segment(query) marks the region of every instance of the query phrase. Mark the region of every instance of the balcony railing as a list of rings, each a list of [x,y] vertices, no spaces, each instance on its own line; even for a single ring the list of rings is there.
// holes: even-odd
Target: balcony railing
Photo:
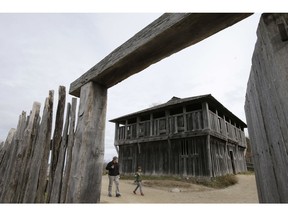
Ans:
[[[245,135],[243,131],[239,128],[238,128],[217,115],[211,111],[209,111],[210,127],[211,130],[223,135],[224,136],[229,138],[230,139],[244,144],[245,142]]]
[[[203,129],[203,125],[202,110],[193,111],[181,114],[174,115],[166,117],[157,118],[152,120],[140,121],[138,125],[138,138],[137,135],[137,123],[128,124],[125,126],[120,126],[118,129],[118,140],[133,139],[144,137],[158,136],[170,134],[174,134],[186,131],[190,131],[199,130]],[[151,124],[152,121],[152,126]]]
[[[120,126],[118,129],[118,140],[128,140],[147,137],[152,137],[164,135],[171,135],[183,132],[188,132],[193,131],[200,130],[204,129],[204,124],[203,119],[202,110],[198,110],[194,111],[188,112],[181,114],[171,115],[167,117],[156,118],[151,120],[141,121],[138,124],[138,135],[137,132],[137,123],[128,124],[125,126]],[[215,132],[221,135],[237,142],[245,143],[245,135],[243,131],[211,111],[209,111],[210,129]]]

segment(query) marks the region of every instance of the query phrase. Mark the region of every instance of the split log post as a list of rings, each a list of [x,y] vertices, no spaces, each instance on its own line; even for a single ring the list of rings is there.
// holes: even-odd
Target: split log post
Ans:
[[[19,150],[17,153],[17,157],[15,162],[13,180],[13,193],[14,191],[12,202],[14,203],[18,202],[18,199],[20,195],[23,182],[24,171],[26,167],[27,160],[26,157],[26,152],[30,150],[33,143],[34,142],[33,131],[37,125],[38,120],[40,111],[40,103],[34,101],[33,105],[32,110],[28,119],[29,119],[28,124],[24,132],[24,135],[22,144],[19,148]]]
[[[41,104],[38,102],[34,102],[32,109],[31,115],[30,116],[28,125],[25,131],[25,137],[24,139],[26,147],[25,153],[24,153],[21,167],[21,171],[19,177],[19,179],[16,192],[17,198],[16,202],[22,203],[21,202],[23,201],[23,197],[25,190],[29,174],[31,158],[35,143],[37,137],[37,133],[39,128],[39,123],[41,119],[40,114],[40,110]]]
[[[63,124],[64,114],[66,99],[66,90],[64,86],[60,86],[59,88],[58,95],[58,104],[56,114],[56,118],[54,131],[52,143],[52,148],[51,159],[49,176],[47,194],[47,202],[49,202],[51,193],[56,170],[58,161],[59,153],[62,143],[61,144],[62,134]]]
[[[11,203],[13,199],[13,197],[15,193],[15,184],[14,173],[16,169],[15,166],[17,166],[17,155],[20,150],[21,152],[21,147],[23,139],[24,131],[26,127],[26,112],[23,111],[19,118],[18,124],[17,126],[16,133],[13,140],[12,139],[11,147],[11,151],[8,164],[7,165],[5,173],[4,178],[3,192],[1,196],[1,202],[6,203]]]
[[[44,193],[47,176],[47,172],[48,160],[50,145],[51,135],[52,123],[53,101],[54,91],[49,91],[49,95],[45,102],[45,106],[43,111],[42,120],[39,128],[39,132],[36,140],[35,147],[31,161],[30,170],[26,188],[25,193],[23,198],[23,202],[28,203],[34,203],[36,200],[36,192],[38,196],[37,202],[44,201]]]
[[[63,178],[63,174],[65,158],[66,151],[67,147],[68,133],[69,122],[70,116],[71,105],[69,102],[67,105],[67,109],[65,123],[62,137],[61,146],[60,146],[58,158],[57,165],[54,176],[53,183],[51,191],[50,198],[50,199],[46,201],[52,203],[58,203],[60,202],[61,188]]]
[[[104,147],[105,125],[106,116],[107,96],[107,88],[93,82],[89,82],[81,87],[80,102],[78,116],[78,123],[75,136],[73,151],[73,159],[71,168],[70,179],[67,193],[66,202],[71,203],[96,203],[100,202],[101,189],[102,173],[104,154]]]
[[[16,133],[16,129],[12,128],[9,132],[4,144],[5,145],[1,148],[0,155],[0,200],[1,202],[1,197],[3,193],[4,179],[5,172],[7,171],[7,164],[9,160],[11,151],[11,145],[13,140]]]
[[[65,203],[66,198],[67,188],[68,183],[70,174],[72,159],[72,153],[74,138],[74,133],[76,117],[75,118],[76,114],[77,98],[72,98],[72,104],[70,117],[70,121],[69,132],[67,148],[66,153],[66,163],[63,177],[62,184],[61,192],[60,203]]]

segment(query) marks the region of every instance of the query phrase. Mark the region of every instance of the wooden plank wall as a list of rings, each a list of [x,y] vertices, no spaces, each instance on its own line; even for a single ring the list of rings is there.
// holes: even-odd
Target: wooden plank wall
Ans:
[[[145,175],[177,175],[200,176],[209,176],[206,153],[206,139],[204,135],[203,137],[197,137],[186,139],[180,139],[149,142],[119,146],[119,155],[121,166],[121,174],[130,174],[135,172],[138,166],[142,166],[142,170]]]
[[[211,156],[213,171],[213,176],[222,176],[228,174],[238,173],[247,171],[245,158],[244,157],[244,150],[246,149],[233,143],[226,142],[223,140],[211,137],[210,142],[211,140]],[[231,157],[230,152],[232,152],[233,156],[233,158]],[[235,168],[235,170],[233,170],[233,169],[233,164]]]
[[[288,203],[288,189],[287,185],[288,179],[288,111],[288,84],[287,80],[288,66],[288,44],[287,29],[288,14],[262,14],[257,32],[258,37],[252,60],[252,66],[248,83],[246,95],[245,110],[252,151],[259,201],[262,203]]]
[[[212,176],[220,176],[228,174],[238,173],[247,171],[244,153],[245,148],[234,143],[230,143],[213,137],[210,138],[211,160],[211,167],[208,166],[207,149],[206,144],[207,140],[206,136],[198,136],[198,137],[157,141],[125,145],[119,145],[120,151],[119,155],[121,166],[121,173],[125,175],[130,174],[135,172],[138,166],[142,166],[142,170],[145,175],[176,175],[200,177],[210,175],[209,171],[211,168],[213,172]],[[229,155],[233,153],[233,157]]]
[[[66,91],[64,86],[59,86],[59,92],[57,112],[55,122],[54,132],[52,135],[53,115],[53,111],[54,91],[49,91],[49,95],[45,101],[42,117],[40,115],[40,103],[34,102],[32,109],[28,117],[24,111],[19,117],[18,125],[16,129],[11,129],[4,144],[0,147],[0,203],[44,203],[48,202],[53,203],[65,202],[66,198],[66,189],[69,182],[67,174],[70,170],[72,158],[71,154],[74,138],[75,115],[77,102],[76,98],[72,98],[72,110],[69,102],[67,105],[65,124],[63,128],[64,118],[64,113],[66,97]]]

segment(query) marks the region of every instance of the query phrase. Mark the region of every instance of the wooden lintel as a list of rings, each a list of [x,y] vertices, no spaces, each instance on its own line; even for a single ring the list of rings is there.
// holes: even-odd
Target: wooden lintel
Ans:
[[[83,85],[91,81],[95,82],[108,88],[118,83],[132,75],[137,73],[166,57],[171,55],[206,38],[242,20],[251,15],[251,13],[172,13],[165,13],[146,27],[136,34],[126,42],[116,49],[88,71],[75,81],[71,83],[69,93],[72,95],[79,97],[80,95],[80,90]]]

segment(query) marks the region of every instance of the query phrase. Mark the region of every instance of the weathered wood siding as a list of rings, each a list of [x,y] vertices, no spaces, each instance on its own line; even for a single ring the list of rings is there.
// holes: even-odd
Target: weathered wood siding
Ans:
[[[119,155],[121,166],[120,173],[126,174],[130,174],[136,171],[137,167],[141,165],[143,172],[147,175],[173,175],[196,176],[208,176],[208,171],[206,148],[206,138],[205,137],[197,137],[186,139],[179,139],[149,142],[139,143],[140,144],[121,145],[119,149]]]
[[[244,152],[246,145],[246,140],[243,128],[245,124],[239,121],[238,125],[229,118],[219,114],[215,107],[210,110],[208,102],[199,102],[192,105],[185,105],[159,110],[145,114],[142,121],[141,116],[135,116],[122,120],[116,124],[115,143],[120,149],[120,159],[123,166],[121,172],[127,174],[135,172],[137,166],[141,166],[144,173],[148,175],[171,175],[194,176],[220,176],[233,173],[245,172],[247,170],[244,158]]]
[[[116,140],[131,140],[140,138],[162,136],[162,135],[175,134],[183,132],[192,131],[190,132],[204,129],[204,125],[203,114],[202,110],[198,110],[196,111],[188,112],[175,115],[171,115],[160,118],[154,118],[156,119],[151,118],[150,120],[141,121],[134,123],[127,123],[127,125],[123,125],[116,128],[117,133]],[[137,124],[138,126],[138,138],[137,135]]]
[[[245,148],[234,143],[228,143],[227,141],[214,137],[210,136],[209,149],[207,147],[207,135],[205,136],[196,136],[196,137],[167,140],[124,145],[119,145],[119,155],[121,166],[120,172],[125,175],[135,172],[138,166],[141,166],[143,171],[147,175],[169,175],[192,176],[210,176],[209,158],[211,161],[212,176],[219,176],[247,171],[244,153]]]
[[[175,154],[175,160],[177,155],[179,158],[179,172],[174,174],[177,174],[185,176],[207,176],[208,174],[207,170],[206,145],[206,136],[202,136],[204,137],[198,137],[176,140],[172,143],[172,150],[173,148],[172,154]]]
[[[262,203],[277,203],[288,202],[288,189],[287,185],[288,179],[288,158],[287,154],[288,144],[288,86],[287,82],[288,64],[288,46],[287,27],[288,14],[263,14],[260,21],[257,32],[258,37],[252,60],[252,66],[247,87],[245,110],[252,150],[255,173],[259,200]]]
[[[238,145],[234,143],[229,143],[226,141],[211,137],[211,148],[212,168],[213,176],[222,176],[228,174],[236,174],[238,173],[247,171],[245,158],[244,157],[244,152],[245,148]]]
[[[227,121],[223,118],[219,116],[211,111],[209,111],[209,113],[210,119],[209,117],[210,122],[211,130],[216,132],[224,137],[225,137],[233,141],[238,143],[240,146],[245,147],[246,147],[246,142],[245,135],[244,131],[240,128],[234,125]]]

